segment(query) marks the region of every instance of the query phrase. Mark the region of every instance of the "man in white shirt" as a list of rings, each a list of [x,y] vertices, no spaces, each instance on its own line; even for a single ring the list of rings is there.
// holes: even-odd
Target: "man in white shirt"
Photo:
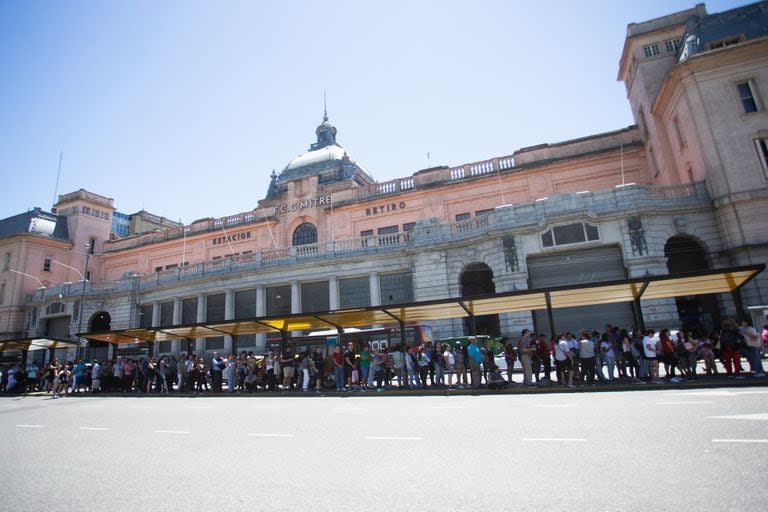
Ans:
[[[102,368],[98,361],[94,361],[92,368],[91,374],[92,378],[91,391],[93,393],[100,391],[101,386],[101,382],[100,373]]]
[[[752,371],[755,377],[765,377],[761,359],[761,347],[762,343],[761,338],[754,327],[750,326],[748,320],[744,320],[739,330],[746,344],[746,349],[745,351]]]
[[[656,333],[651,328],[644,333],[644,335],[642,343],[645,356],[645,359],[650,363],[651,377],[653,383],[660,383],[658,372],[658,362],[656,342],[651,337]]]
[[[573,356],[570,350],[568,337],[573,335],[567,332],[566,338],[561,338],[555,345],[554,349],[557,378],[560,384],[568,387],[573,388]],[[567,373],[568,380],[567,385],[565,377]]]

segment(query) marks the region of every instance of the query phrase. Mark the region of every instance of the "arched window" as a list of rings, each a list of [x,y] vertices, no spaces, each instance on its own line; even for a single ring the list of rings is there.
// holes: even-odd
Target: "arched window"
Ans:
[[[317,229],[312,223],[303,223],[294,230],[292,244],[293,246],[304,245],[317,243],[318,239],[317,233]]]
[[[60,314],[66,312],[66,307],[64,303],[60,302],[53,302],[46,307],[46,315]]]

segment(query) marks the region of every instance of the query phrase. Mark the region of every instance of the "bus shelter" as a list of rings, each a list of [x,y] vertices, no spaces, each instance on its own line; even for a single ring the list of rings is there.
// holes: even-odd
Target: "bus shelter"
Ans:
[[[285,343],[293,331],[337,329],[340,344],[345,329],[399,323],[405,345],[405,325],[454,318],[469,318],[470,334],[475,335],[475,320],[477,316],[540,310],[547,311],[553,337],[556,332],[552,311],[558,308],[625,302],[632,303],[636,326],[644,328],[640,301],[710,294],[732,294],[739,316],[744,310],[740,293],[741,288],[765,269],[765,264],[753,265],[659,276],[646,276],[621,280],[524,290],[476,296],[451,298],[402,304],[354,308],[331,311],[283,315],[159,327],[122,329],[78,334],[81,338],[118,345],[145,342],[152,346],[155,342],[178,340],[186,340],[189,346],[193,340],[200,338],[257,334],[279,333]]]

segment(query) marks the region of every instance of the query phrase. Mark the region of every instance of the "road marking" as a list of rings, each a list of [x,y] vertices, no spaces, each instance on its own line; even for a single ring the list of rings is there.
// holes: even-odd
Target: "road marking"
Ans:
[[[289,438],[294,437],[293,434],[270,433],[249,433],[248,436],[253,437],[258,437],[279,438]]]
[[[584,438],[521,438],[521,441],[526,442],[585,442],[588,440]]]
[[[574,403],[566,403],[564,404],[536,404],[537,407],[575,407],[578,405]]]
[[[672,396],[689,396],[687,397],[696,396],[719,397],[731,396],[752,395],[768,394],[768,391],[764,390],[748,390],[740,391],[718,390],[709,391],[703,390],[705,391],[690,391],[683,393],[673,393]]]
[[[368,440],[383,440],[406,441],[420,441],[424,439],[421,437],[414,437],[382,436],[366,436],[365,439]]]
[[[707,404],[711,404],[714,402],[708,401],[671,401],[667,402],[657,402],[656,405],[694,405]]]
[[[712,443],[758,443],[762,444],[764,443],[768,443],[768,439],[712,439]]]
[[[186,435],[191,433],[192,432],[186,431],[166,430],[155,430],[154,433],[175,434]]]
[[[718,416],[707,416],[706,419],[722,419],[745,420],[751,420],[768,421],[768,413],[759,413],[755,414],[728,415]]]
[[[432,409],[436,409],[453,410],[463,409],[466,407],[462,406],[431,406],[428,408]]]
[[[82,427],[81,425],[80,430],[99,431],[106,431],[111,430],[110,428],[102,427]]]
[[[142,405],[137,405],[139,406],[134,406],[131,408],[138,409],[156,409],[160,408],[158,406]]]
[[[80,408],[104,408],[104,405],[81,405]]]
[[[208,406],[188,406],[187,409],[202,410],[212,409],[214,407]]]
[[[23,424],[17,424],[16,427],[23,428],[42,428],[42,425]]]

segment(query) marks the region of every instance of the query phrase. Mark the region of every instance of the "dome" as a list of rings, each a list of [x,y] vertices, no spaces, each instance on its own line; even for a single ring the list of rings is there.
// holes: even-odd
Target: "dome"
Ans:
[[[322,162],[329,161],[341,161],[346,153],[344,149],[336,145],[329,145],[315,150],[311,150],[296,157],[287,164],[284,170],[290,170],[311,165]]]

